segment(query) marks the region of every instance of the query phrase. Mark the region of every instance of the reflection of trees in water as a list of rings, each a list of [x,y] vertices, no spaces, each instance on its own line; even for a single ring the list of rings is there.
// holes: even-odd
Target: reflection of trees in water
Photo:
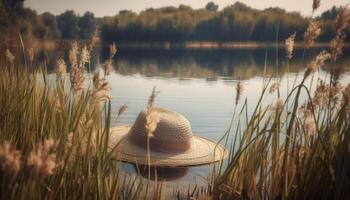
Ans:
[[[276,66],[276,49],[230,49],[222,50],[180,49],[119,49],[114,64],[115,72],[125,75],[139,74],[149,77],[155,76],[183,78],[203,78],[209,80],[217,80],[218,77],[237,78],[248,79],[255,76],[262,76],[264,72],[265,61],[266,59],[266,74],[275,76],[277,75],[282,75],[286,73],[287,69],[284,49],[279,49],[278,55],[278,70]],[[37,62],[32,65],[39,66],[47,66],[49,72],[54,72],[54,68],[59,57],[63,56],[68,64],[68,55],[62,51],[43,50],[36,52]],[[297,72],[305,69],[307,65],[322,49],[313,49],[307,52],[303,62],[301,59],[303,53],[301,49],[297,49],[291,62],[289,68],[290,72]],[[103,48],[93,52],[90,66],[92,71],[108,57],[108,49]],[[348,68],[350,60],[346,55],[350,55],[350,49],[347,49],[342,58],[336,65],[337,67],[344,66]],[[328,70],[326,65],[323,70]]]
[[[119,73],[125,75],[140,74],[146,76],[176,77],[183,78],[198,78],[217,77],[218,75],[215,71],[209,68],[206,68],[199,65],[192,59],[188,59],[185,61],[171,62],[166,65],[162,65],[154,61],[147,61],[143,63],[133,64],[124,59],[116,61],[115,70]]]
[[[183,78],[200,78],[215,79],[218,77],[227,77],[247,79],[256,76],[262,76],[264,72],[265,62],[266,59],[266,73],[273,76],[285,74],[287,70],[285,55],[283,49],[279,49],[278,55],[278,71],[276,63],[277,58],[275,49],[233,50],[170,50],[134,50],[121,50],[115,61],[115,72],[126,75],[139,74],[146,76],[176,77]],[[295,51],[295,56],[289,64],[289,72],[297,72],[305,69],[307,65],[321,49],[315,49],[306,53],[304,61],[300,59],[303,51],[299,49]],[[350,63],[350,59],[345,57],[335,65],[344,66]],[[349,55],[349,52],[344,53]]]

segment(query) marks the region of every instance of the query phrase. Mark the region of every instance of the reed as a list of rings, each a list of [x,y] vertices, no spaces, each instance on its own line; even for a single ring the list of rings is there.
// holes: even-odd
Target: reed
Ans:
[[[15,56],[7,49],[6,54],[7,61],[1,61],[0,75],[0,199],[136,199],[145,198],[145,185],[141,184],[140,177],[128,178],[118,170],[119,164],[112,160],[108,140],[111,116],[111,106],[108,83],[96,73],[92,84],[84,79],[84,69],[89,60],[92,45],[79,49],[78,44],[74,42],[69,54],[72,70],[77,73],[70,76],[73,84],[68,84],[69,77],[66,73],[66,65],[63,59],[57,60],[56,78],[49,78],[44,67],[31,71],[25,70],[26,66],[16,63]],[[118,116],[124,112],[127,107],[122,107]]]
[[[336,36],[331,42],[331,52],[324,50],[310,63],[305,68],[305,72],[301,82],[292,88],[285,100],[278,99],[272,105],[264,105],[262,100],[268,95],[267,91],[270,86],[270,92],[276,91],[277,85],[264,82],[260,100],[257,104],[254,111],[251,115],[247,116],[247,104],[244,104],[241,112],[233,116],[233,119],[240,121],[243,115],[246,119],[246,127],[242,129],[237,128],[234,134],[238,135],[239,139],[232,142],[230,149],[229,162],[221,174],[212,172],[214,177],[212,199],[350,199],[349,187],[350,181],[349,164],[350,152],[349,147],[350,143],[349,104],[348,94],[350,85],[342,86],[338,80],[339,76],[333,74],[337,70],[331,70],[331,76],[318,82],[315,88],[306,86],[305,82],[324,65],[330,65],[338,59],[342,51],[345,36],[344,27],[347,20],[340,20],[340,18],[348,18],[348,8],[343,8],[336,20],[335,25]],[[312,21],[304,36],[306,50],[312,46],[320,31],[318,22]],[[292,45],[291,39],[287,39],[286,43],[287,59],[292,61],[291,53]],[[314,11],[319,5],[320,1],[314,1]],[[307,96],[306,101],[302,100],[301,93]]]

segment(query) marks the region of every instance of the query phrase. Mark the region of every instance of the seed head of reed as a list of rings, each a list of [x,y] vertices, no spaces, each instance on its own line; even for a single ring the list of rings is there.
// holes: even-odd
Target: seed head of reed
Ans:
[[[147,137],[153,137],[153,134],[160,120],[159,116],[158,116],[157,112],[154,112],[154,102],[156,97],[159,93],[159,91],[157,91],[156,87],[153,87],[153,89],[151,95],[149,96],[148,103],[146,109],[146,118],[145,127],[147,135]]]
[[[317,126],[315,121],[313,117],[310,115],[306,117],[304,122],[305,128],[305,133],[310,136],[314,135],[315,134],[317,130]]]
[[[306,77],[312,73],[313,73],[320,70],[319,69],[324,65],[324,63],[330,59],[331,59],[331,54],[324,50],[323,51],[319,53],[315,59],[309,64],[305,72],[304,77]]]
[[[235,89],[236,87],[236,105],[237,105],[239,101],[243,91],[243,86],[241,82],[240,77],[238,80]]]
[[[272,106],[272,110],[274,111],[278,111],[282,109],[283,108],[284,100],[281,98],[279,98],[275,100]]]
[[[117,118],[118,117],[120,116],[126,111],[127,107],[124,103],[123,105],[119,107],[117,114]]]
[[[34,60],[34,50],[32,47],[28,49],[27,52],[28,58],[30,62],[33,62]]]
[[[71,87],[74,93],[76,94],[84,88],[84,83],[85,79],[84,75],[83,70],[76,65],[73,65],[71,69],[70,77],[71,83]]]
[[[21,155],[19,151],[13,148],[9,142],[7,141],[4,142],[4,143],[0,145],[0,166],[2,170],[10,174],[17,174],[20,169],[20,163]]]
[[[71,44],[71,48],[69,52],[69,60],[72,67],[78,64],[78,60],[77,56],[78,52],[78,45],[77,41],[72,41]]]
[[[12,64],[14,63],[15,57],[11,52],[9,49],[6,49],[5,53],[7,61]]]
[[[312,104],[314,108],[315,109],[325,106],[331,103],[336,106],[340,104],[340,99],[342,87],[339,83],[335,84],[327,84],[325,83],[321,80],[317,86],[313,96],[311,100],[312,100]]]
[[[305,147],[298,145],[296,148],[296,154],[300,159],[304,159],[306,157],[307,153],[306,149],[305,148]]]
[[[304,38],[303,47],[306,49],[308,49],[313,46],[316,40],[321,33],[321,31],[320,27],[321,23],[318,21],[314,21],[314,20],[310,22],[308,27],[305,33],[304,34]]]
[[[313,12],[319,8],[320,6],[320,0],[313,0],[313,6],[312,4]]]
[[[152,108],[154,107],[154,103],[155,99],[160,92],[158,91],[157,90],[156,86],[154,86],[151,94],[149,97],[147,105],[147,107]]]
[[[33,172],[38,174],[44,177],[51,175],[55,172],[54,171],[58,165],[56,161],[56,154],[51,151],[55,148],[55,141],[51,139],[47,139],[43,142],[37,144],[37,145],[30,154],[27,160],[27,165]]]
[[[100,32],[99,30],[95,30],[93,34],[92,35],[89,40],[88,47],[89,51],[91,52],[93,48],[95,48],[98,43],[100,42],[100,38],[99,36]]]
[[[109,46],[110,52],[110,59],[112,59],[115,55],[117,51],[116,45],[114,42],[113,44]]]
[[[278,90],[280,86],[279,83],[273,83],[270,88],[269,91],[270,94],[273,93]]]
[[[290,59],[293,57],[293,53],[295,41],[296,33],[293,34],[288,38],[285,40],[285,44],[286,56],[289,60]]]
[[[347,113],[350,113],[350,84],[348,84],[342,91],[342,107],[346,109]]]
[[[342,52],[344,45],[345,41],[344,43],[346,36],[345,38],[345,34],[339,34],[341,35],[336,35],[335,38],[332,39],[330,43],[331,59],[334,63],[339,58],[342,53]]]
[[[342,35],[345,30],[349,24],[350,22],[350,8],[349,10],[348,6],[341,6],[338,11],[338,13],[335,22],[335,26],[334,26],[336,33],[336,35]]]
[[[86,46],[84,46],[81,51],[80,58],[80,68],[85,70],[85,64],[89,63],[90,61],[90,53]]]
[[[148,137],[152,137],[154,136],[153,134],[156,129],[158,124],[160,120],[159,116],[153,109],[155,108],[149,108],[148,106],[146,113],[146,119],[145,126],[146,132]]]
[[[59,78],[63,78],[66,72],[66,64],[63,58],[60,58],[57,60],[55,72],[58,79]]]
[[[101,78],[100,79],[100,75],[98,72],[94,74],[93,81],[93,85],[94,85],[93,89],[91,93],[91,97],[90,102],[92,105],[99,105],[100,101],[101,102],[107,101],[111,99],[109,92],[111,89],[108,83],[108,82]]]
[[[70,149],[73,145],[73,136],[74,132],[70,132],[69,134],[68,132],[67,139],[67,140],[65,144],[66,148],[66,149]]]

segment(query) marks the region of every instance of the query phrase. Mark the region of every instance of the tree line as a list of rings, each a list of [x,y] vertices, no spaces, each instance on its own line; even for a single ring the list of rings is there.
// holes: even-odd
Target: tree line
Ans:
[[[265,42],[278,40],[283,40],[293,33],[298,32],[297,40],[302,40],[302,34],[306,29],[310,18],[302,16],[299,12],[288,12],[279,8],[269,8],[262,10],[254,9],[243,3],[237,2],[220,10],[215,3],[209,2],[203,9],[194,9],[188,6],[182,5],[175,7],[165,7],[156,9],[150,8],[138,13],[126,10],[121,11],[113,17],[105,17],[99,18],[94,16],[93,12],[87,12],[80,16],[70,9],[59,15],[54,15],[48,12],[38,14],[33,9],[23,7],[23,0],[1,0],[0,9],[0,35],[6,35],[12,29],[16,28],[22,35],[42,39],[66,40],[77,39],[87,39],[98,28],[101,32],[101,37],[103,41],[110,42],[161,42],[168,41],[173,42],[196,41],[217,41],[221,42],[230,41],[261,41]],[[329,41],[333,36],[333,29],[332,22],[336,16],[338,8],[335,7],[322,13],[318,18],[323,21],[322,33],[320,37],[320,41]]]

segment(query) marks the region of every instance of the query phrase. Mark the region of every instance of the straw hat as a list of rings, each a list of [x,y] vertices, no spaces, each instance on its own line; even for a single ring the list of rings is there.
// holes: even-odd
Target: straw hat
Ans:
[[[154,112],[158,116],[160,120],[153,134],[153,137],[150,137],[150,165],[153,166],[167,167],[186,166],[191,166],[207,164],[219,161],[223,159],[227,156],[227,150],[221,145],[202,137],[193,135],[189,121],[183,116],[178,113],[162,108],[153,108],[152,112]],[[148,165],[147,150],[147,135],[145,126],[147,114],[145,110],[140,112],[134,124],[127,126],[118,126],[111,129],[110,141],[109,145],[110,149],[115,147],[113,155],[115,159],[122,161],[144,165]]]

